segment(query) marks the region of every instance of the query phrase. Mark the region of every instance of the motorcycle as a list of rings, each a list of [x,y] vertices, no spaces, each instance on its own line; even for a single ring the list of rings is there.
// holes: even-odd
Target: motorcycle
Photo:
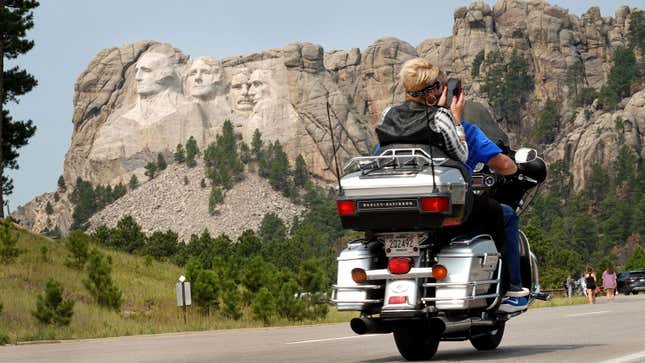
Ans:
[[[535,150],[523,148],[511,153],[522,172],[510,177],[497,176],[484,165],[478,165],[471,178],[446,158],[433,158],[428,149],[418,145],[397,145],[375,156],[355,157],[344,166],[345,175],[339,179],[338,212],[344,228],[364,232],[364,237],[349,242],[338,258],[337,282],[332,289],[331,301],[339,311],[358,311],[361,315],[351,320],[350,327],[357,334],[392,333],[399,352],[407,360],[430,360],[436,352],[440,341],[456,341],[469,340],[476,350],[493,350],[501,343],[507,321],[523,312],[505,313],[497,310],[505,293],[503,273],[504,261],[491,236],[486,234],[467,234],[460,226],[466,222],[473,195],[485,193],[518,209],[525,208],[524,196],[541,183],[546,175],[546,166]],[[536,299],[548,300],[550,296],[541,292],[536,258],[524,233],[520,232],[520,256],[523,286],[529,290],[529,304]]]

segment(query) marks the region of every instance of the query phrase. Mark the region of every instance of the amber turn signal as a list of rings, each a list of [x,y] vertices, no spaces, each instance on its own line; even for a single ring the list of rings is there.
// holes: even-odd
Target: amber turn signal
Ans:
[[[357,283],[362,283],[366,281],[367,279],[366,271],[360,268],[353,268],[351,272],[353,281]]]
[[[433,266],[432,267],[432,276],[437,280],[441,280],[445,279],[448,273],[446,267],[442,265],[437,264]]]

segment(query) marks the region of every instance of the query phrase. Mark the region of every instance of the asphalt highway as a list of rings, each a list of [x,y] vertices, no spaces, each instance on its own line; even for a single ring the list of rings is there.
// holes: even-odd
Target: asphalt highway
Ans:
[[[404,362],[397,350],[391,334],[358,336],[351,332],[347,323],[316,326],[236,330],[126,337],[68,341],[44,344],[0,346],[0,362],[236,362]],[[645,293],[637,296],[618,296],[615,303],[609,303],[606,298],[599,298],[597,305],[581,305],[552,308],[533,309],[507,323],[505,337],[496,351],[478,352],[467,342],[442,342],[433,360],[437,362],[585,362],[620,363],[645,362]]]

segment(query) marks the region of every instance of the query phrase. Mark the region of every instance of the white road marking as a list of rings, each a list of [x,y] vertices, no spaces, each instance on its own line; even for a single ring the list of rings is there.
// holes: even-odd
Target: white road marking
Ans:
[[[642,362],[641,358],[645,358],[645,351],[640,351],[642,352],[639,352],[620,357],[614,359],[608,360],[601,362],[602,363],[616,363],[637,362]]]
[[[379,336],[383,335],[381,334],[368,334],[364,335],[358,335],[342,337],[332,338],[319,339],[311,340],[297,341],[285,343],[286,345],[301,344],[320,342],[351,339],[360,338]]]
[[[566,315],[566,317],[575,317],[591,315],[608,313],[612,311],[607,310],[605,311],[600,311],[585,313],[574,314]]]

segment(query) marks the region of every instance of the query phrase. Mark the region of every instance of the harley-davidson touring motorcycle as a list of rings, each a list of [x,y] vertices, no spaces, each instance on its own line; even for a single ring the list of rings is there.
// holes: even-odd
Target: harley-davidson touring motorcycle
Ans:
[[[338,212],[344,228],[364,232],[364,237],[349,242],[338,258],[337,283],[333,285],[331,301],[339,311],[356,311],[361,315],[351,320],[351,329],[358,334],[392,333],[399,352],[407,360],[431,360],[441,341],[469,341],[477,350],[493,350],[501,343],[507,320],[524,312],[504,313],[497,310],[505,293],[503,272],[504,260],[490,234],[465,233],[459,227],[467,218],[473,193],[484,193],[514,207],[525,208],[524,198],[544,180],[547,167],[534,149],[523,148],[509,154],[523,171],[511,177],[497,176],[484,165],[479,164],[471,178],[450,164],[446,158],[432,158],[428,150],[417,145],[397,145],[375,156],[355,157],[344,166],[345,175],[339,180]],[[529,290],[529,304],[536,299],[548,300],[550,296],[540,291],[537,263],[526,236],[520,232],[520,256],[523,287]],[[532,172],[544,175],[533,176]]]

